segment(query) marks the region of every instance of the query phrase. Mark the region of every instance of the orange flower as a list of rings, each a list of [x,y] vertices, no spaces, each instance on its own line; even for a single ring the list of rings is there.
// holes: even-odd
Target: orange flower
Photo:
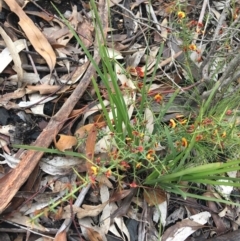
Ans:
[[[197,50],[197,48],[195,44],[190,44],[188,47],[190,50],[195,51]]]
[[[221,136],[223,138],[227,137],[226,136],[226,131],[224,131]]]
[[[189,124],[187,131],[189,133],[190,133],[194,132],[195,128],[194,124],[190,125]]]
[[[233,111],[229,109],[230,110],[227,110],[225,114],[229,116],[230,115],[232,115]]]
[[[105,175],[108,179],[112,174],[111,170],[110,169],[106,171],[105,174]]]
[[[96,176],[98,172],[98,168],[95,166],[91,166],[90,170],[91,168],[92,171],[92,173],[95,177]]]
[[[144,150],[143,146],[138,146],[137,149],[139,152],[143,152]]]
[[[154,100],[158,103],[162,101],[163,97],[159,94],[158,94],[154,96]]]
[[[131,167],[130,166],[126,161],[121,161],[120,164],[123,170],[125,170]]]
[[[187,147],[188,146],[188,142],[187,142],[186,138],[183,137],[181,140],[181,143],[183,147]]]
[[[141,161],[140,163],[139,161],[136,165],[136,168],[139,169],[142,165]]]
[[[187,123],[187,119],[182,119],[180,121],[179,119],[179,123],[182,125],[185,125]]]
[[[168,120],[170,121],[169,126],[173,128],[177,127],[176,126],[176,122],[172,119]]]
[[[151,149],[147,152],[149,153],[146,155],[147,160],[152,161],[154,161],[155,157],[154,159],[154,155],[155,151]]]
[[[128,185],[132,188],[135,188],[139,186],[136,184],[137,183],[133,181],[133,182]]]
[[[200,134],[196,136],[196,140],[197,142],[203,140],[203,135],[200,135]]]
[[[178,18],[181,19],[182,19],[186,17],[186,15],[183,11],[179,11],[177,14]]]
[[[144,73],[143,67],[135,67],[136,73],[137,71],[137,76],[140,77],[142,77],[143,78],[145,74]]]

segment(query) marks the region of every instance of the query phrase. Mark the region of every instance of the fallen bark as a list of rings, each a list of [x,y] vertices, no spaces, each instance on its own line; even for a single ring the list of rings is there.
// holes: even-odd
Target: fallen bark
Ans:
[[[2,213],[9,204],[16,193],[24,183],[37,165],[39,161],[44,153],[31,150],[27,150],[25,155],[22,159],[17,167],[3,177],[0,181],[0,213]],[[90,83],[92,78],[95,73],[94,65],[90,64],[85,74],[78,85],[62,107],[57,113],[56,115],[52,117],[47,126],[42,132],[37,139],[34,144],[36,146],[43,147],[47,147],[51,144],[53,140],[55,135],[59,132],[62,127],[72,111],[74,107],[81,97]],[[106,0],[99,0],[98,7],[100,19],[102,21],[102,25],[104,32],[104,38],[106,37],[108,21],[108,12],[107,14],[108,9],[107,5]],[[98,64],[100,60],[98,49],[98,44],[97,37],[95,41],[94,56],[94,61]]]

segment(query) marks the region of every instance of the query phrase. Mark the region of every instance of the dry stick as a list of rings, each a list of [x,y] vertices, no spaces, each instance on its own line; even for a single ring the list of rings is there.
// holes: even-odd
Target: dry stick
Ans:
[[[23,158],[17,167],[3,177],[0,181],[0,213],[2,213],[14,196],[19,189],[27,179],[38,163],[44,152],[28,150]],[[66,120],[72,111],[74,107],[81,97],[90,83],[95,71],[93,64],[90,64],[84,76],[81,81],[73,92],[56,115],[52,117],[47,126],[41,133],[34,144],[36,146],[45,147],[47,148],[52,142],[55,134],[58,133],[64,124],[64,120]],[[104,30],[104,37],[106,37],[107,23],[107,17],[108,17],[106,0],[99,0],[99,14],[102,21],[102,25]],[[97,46],[95,45],[94,60],[98,65],[100,58]],[[96,45],[98,44],[97,39],[95,42]]]
[[[209,0],[204,0],[201,11],[198,22],[195,34],[193,39],[194,39],[192,43],[195,44],[198,38],[199,33],[201,29],[201,26],[200,28],[199,24],[202,25],[203,20],[206,9],[207,4]]]
[[[49,67],[45,66],[35,66],[36,70],[40,72],[48,72],[50,71]],[[22,67],[25,71],[26,70],[32,71],[33,69],[33,67],[32,66],[27,64],[23,64]],[[68,69],[65,67],[57,67],[55,68],[57,72],[68,72]],[[72,71],[77,68],[75,67],[70,67],[70,71]]]
[[[52,237],[47,235],[34,230],[32,228],[26,227],[22,225],[20,225],[14,222],[7,220],[3,219],[5,220],[1,220],[3,221],[17,227],[19,227],[18,229],[14,229],[14,228],[9,229],[10,232],[12,232],[14,231],[11,231],[11,229],[16,230],[15,232],[18,233],[18,232],[23,233],[23,232],[26,233],[26,232],[33,233],[46,238],[49,239],[55,239]],[[2,230],[1,228],[0,231]],[[47,233],[49,234],[48,231]]]
[[[31,65],[35,74],[37,75],[35,76],[39,76],[39,75],[37,71],[36,66],[31,55],[28,53],[27,55],[31,63]],[[29,49],[26,41],[24,38],[24,43],[27,51],[29,51]]]

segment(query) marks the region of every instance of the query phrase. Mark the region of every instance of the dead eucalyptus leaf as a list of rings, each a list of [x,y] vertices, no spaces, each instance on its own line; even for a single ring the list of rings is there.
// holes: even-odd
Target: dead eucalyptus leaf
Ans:
[[[19,86],[21,86],[21,84],[20,84],[23,78],[23,74],[22,63],[16,47],[14,44],[14,43],[1,26],[0,28],[0,33],[7,46],[9,51],[11,55],[15,66],[15,70],[17,73]]]
[[[109,202],[107,201],[103,203],[96,206],[88,205],[82,205],[82,207],[77,214],[77,217],[80,219],[84,217],[89,216],[95,217],[95,216],[99,215],[100,211],[101,213],[102,211],[107,204]]]
[[[161,189],[160,188],[157,188],[153,189],[144,189],[144,198],[146,202],[147,202],[149,206],[153,206],[163,203],[165,200],[166,202],[167,197],[166,193]]]
[[[97,125],[93,125],[88,134],[88,136],[86,142],[86,154],[87,158],[91,159],[92,160],[93,160],[95,147],[96,142],[97,138],[97,134],[98,132],[96,126]]]
[[[12,222],[22,225],[27,226],[29,228],[34,229],[45,232],[47,231],[47,229],[41,225],[37,223],[33,223],[31,218],[21,214],[22,213],[17,212],[13,212],[15,213],[11,216],[10,216],[7,218],[6,219]]]
[[[5,0],[5,1],[10,8],[12,12],[14,12],[19,18],[20,19],[19,24],[25,33],[31,43],[35,49],[46,61],[51,71],[52,72],[56,63],[56,56],[51,46],[45,37],[41,32],[35,25],[32,20],[28,17],[21,7],[18,5],[17,1],[13,0]]]
[[[60,86],[56,85],[53,85],[44,84],[40,85],[32,86],[34,85],[28,85],[26,90],[28,95],[30,93],[38,92],[42,95],[52,94],[57,92],[58,93],[62,93],[66,91],[70,88],[69,86],[65,86],[60,89]]]
[[[72,211],[77,214],[78,219],[81,219],[85,217],[94,217],[100,214],[106,205],[107,205],[108,201],[98,205],[95,206],[91,205],[82,205],[82,208],[75,206],[70,207],[70,205],[66,205],[68,206],[64,207],[64,211],[65,211],[62,218],[70,218],[72,214]]]
[[[57,234],[56,235],[54,239],[54,241],[67,241],[67,237],[66,232],[65,230]]]
[[[58,141],[54,140],[55,146],[57,149],[63,152],[68,149],[70,149],[77,144],[77,140],[75,136],[71,136],[60,134],[59,133],[60,139]]]
[[[166,241],[184,241],[189,236],[197,230],[203,227],[203,226],[208,220],[211,216],[211,215],[209,212],[205,211],[206,212],[202,212],[195,215],[190,216],[190,217],[179,222],[168,228],[164,233],[161,240]]]
[[[4,70],[13,59],[13,57],[10,52],[8,48],[5,48],[5,49],[1,51],[0,56],[0,73]],[[20,39],[18,40],[13,43],[15,47],[16,52],[18,53],[25,48],[24,40],[22,39]]]
[[[87,235],[89,240],[92,241],[101,241],[103,240],[101,236],[98,232],[91,228],[86,228]]]

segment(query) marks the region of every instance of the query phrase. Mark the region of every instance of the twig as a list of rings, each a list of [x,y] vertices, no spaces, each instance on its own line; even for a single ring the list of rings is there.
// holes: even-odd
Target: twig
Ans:
[[[35,66],[36,70],[40,72],[48,72],[50,71],[49,67],[45,66]],[[25,64],[23,64],[22,67],[25,70],[33,71],[33,66]],[[55,68],[57,72],[68,72],[68,69],[65,67],[59,67]],[[72,71],[76,69],[76,67],[70,67],[70,71]]]
[[[1,220],[12,225],[20,228],[20,230],[22,229],[26,231],[24,232],[28,232],[36,234],[40,236],[45,237],[50,239],[54,239],[53,237],[43,234],[39,232],[35,231],[34,230],[24,226],[18,224],[8,220]]]
[[[199,25],[202,25],[203,19],[205,14],[207,3],[208,5],[209,0],[204,0],[204,2],[203,2],[201,11],[198,22],[196,29],[196,31],[194,37],[193,43],[195,44],[197,40],[199,33],[201,29]]]
[[[27,55],[31,63],[34,73],[38,76],[39,76],[38,71],[37,73],[36,65],[35,65],[31,55],[28,53],[27,54]],[[29,49],[26,41],[24,38],[24,42],[26,50],[29,51]]]

